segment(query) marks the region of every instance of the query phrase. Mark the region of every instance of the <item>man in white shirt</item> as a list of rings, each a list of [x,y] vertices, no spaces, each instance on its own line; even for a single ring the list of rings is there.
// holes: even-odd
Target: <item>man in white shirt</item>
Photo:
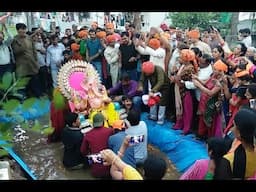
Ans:
[[[8,31],[6,26],[4,22],[2,25],[2,26],[6,33],[8,37],[6,40],[4,40],[5,38],[4,32],[2,31],[0,31],[0,77],[2,77],[5,72],[12,72],[14,67],[14,63],[12,62],[14,59],[14,58],[11,51],[11,44],[13,39],[11,35]]]
[[[136,45],[136,49],[140,54],[145,55],[150,55],[150,62],[151,62],[155,65],[160,66],[164,71],[165,69],[165,65],[164,58],[165,60],[166,51],[161,47],[160,46],[160,42],[158,39],[154,38],[153,38],[149,40],[148,45],[148,46],[142,41],[140,39]]]
[[[239,40],[240,40],[244,43],[247,48],[252,46],[252,41],[251,32],[249,28],[243,28],[245,29],[240,29],[239,32]]]

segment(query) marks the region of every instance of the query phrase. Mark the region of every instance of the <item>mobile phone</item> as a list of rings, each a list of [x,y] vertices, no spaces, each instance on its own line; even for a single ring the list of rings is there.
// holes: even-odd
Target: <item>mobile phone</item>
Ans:
[[[103,164],[103,160],[104,161],[100,153],[95,153],[97,154],[93,154],[87,155],[88,161],[88,162],[90,165],[93,164]]]
[[[133,144],[131,145],[136,144],[143,142],[144,140],[144,135],[138,135],[136,136],[131,136],[130,139],[129,144]]]
[[[256,99],[251,99],[249,100],[250,106],[250,108],[255,109],[256,109]]]
[[[140,33],[136,33],[135,36],[138,40],[141,36],[141,34]]]

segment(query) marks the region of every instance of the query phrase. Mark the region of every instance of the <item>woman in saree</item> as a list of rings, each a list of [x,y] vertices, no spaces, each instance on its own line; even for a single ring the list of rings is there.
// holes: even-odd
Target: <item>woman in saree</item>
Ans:
[[[218,60],[213,66],[213,73],[211,76],[205,83],[201,81],[195,76],[193,76],[193,82],[196,87],[198,87],[201,91],[200,99],[198,107],[199,122],[198,133],[198,137],[203,138],[211,137],[213,136],[222,137],[222,125],[221,104],[222,100],[221,96],[221,81],[224,75],[224,74],[228,69],[227,65],[225,64],[220,60]]]
[[[191,81],[192,79],[192,74],[195,74],[197,70],[196,67],[195,54],[192,50],[186,49],[184,49],[180,51],[180,58],[179,58],[181,65],[176,75],[170,77],[171,82],[175,82],[175,93],[176,115],[176,122],[174,126],[172,127],[175,129],[183,129],[183,134],[188,134],[192,131],[191,130],[193,115],[193,99],[194,91],[186,88],[184,82],[187,81]]]

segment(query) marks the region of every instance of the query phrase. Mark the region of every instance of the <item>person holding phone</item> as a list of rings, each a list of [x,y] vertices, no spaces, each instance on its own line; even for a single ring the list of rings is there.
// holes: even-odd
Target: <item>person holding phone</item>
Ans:
[[[136,162],[136,166],[141,166],[139,165],[143,164],[147,157],[148,153],[147,149],[148,137],[147,132],[148,134],[147,127],[147,126],[145,122],[140,120],[140,112],[139,112],[135,110],[132,110],[128,112],[127,121],[128,121],[130,125],[125,131],[126,134],[132,137],[135,136],[144,135],[144,139],[143,142],[137,143],[139,144],[134,145],[134,155]]]
[[[256,109],[256,83],[253,83],[249,85],[248,86],[246,90],[245,95],[246,97],[249,101],[250,108],[254,109],[255,111]]]
[[[104,127],[104,122],[105,118],[101,112],[97,112],[93,117],[93,129],[89,131],[85,134],[84,135],[80,150],[84,157],[88,155],[95,154],[99,153],[101,150],[109,148],[108,147],[108,141],[109,137],[113,134],[113,129]],[[98,163],[95,163],[91,164],[91,175],[97,178],[109,178],[110,174],[110,166],[105,166],[102,164]]]

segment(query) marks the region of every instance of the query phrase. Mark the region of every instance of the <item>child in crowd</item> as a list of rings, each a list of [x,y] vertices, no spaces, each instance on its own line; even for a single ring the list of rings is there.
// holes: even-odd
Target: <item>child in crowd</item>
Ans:
[[[81,144],[83,139],[83,135],[80,128],[80,122],[78,114],[70,112],[65,114],[65,120],[66,126],[62,132],[62,141],[64,145],[64,149],[63,162],[64,166],[70,169],[79,169],[83,167],[85,161],[83,156],[81,152],[80,151]]]

